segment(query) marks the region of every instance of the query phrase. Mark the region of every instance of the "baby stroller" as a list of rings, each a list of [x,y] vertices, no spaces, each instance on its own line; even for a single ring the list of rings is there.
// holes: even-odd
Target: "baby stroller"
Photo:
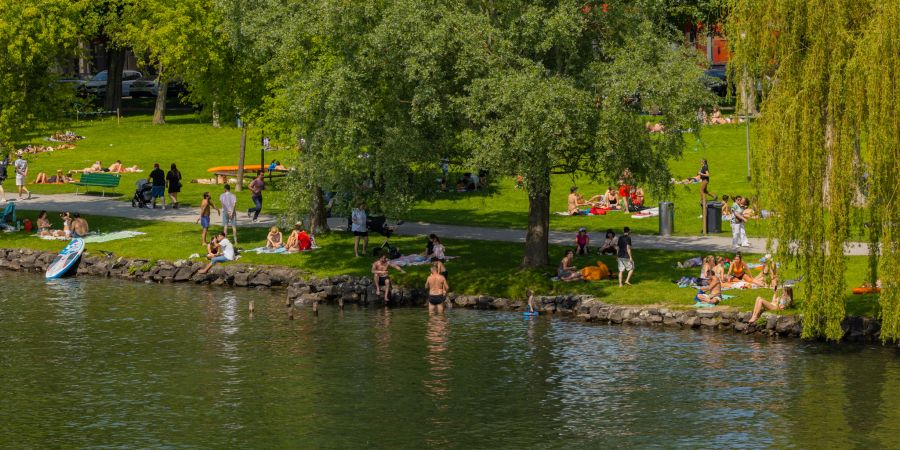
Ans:
[[[136,189],[131,202],[133,207],[145,208],[149,208],[152,202],[152,197],[151,193],[152,189],[152,185],[147,179],[140,179],[135,183]]]
[[[14,230],[17,222],[16,217],[16,209],[15,202],[10,201],[9,203],[8,201],[0,214],[0,229],[5,231],[10,230]]]
[[[390,237],[396,229],[396,226],[402,225],[402,221],[393,226],[387,224],[387,219],[383,216],[371,216],[367,218],[367,226],[368,230],[379,233],[385,237],[385,240],[381,246],[373,249],[373,256],[377,258],[383,254],[387,255],[388,259],[395,259],[401,257],[402,255],[399,248],[390,244]]]

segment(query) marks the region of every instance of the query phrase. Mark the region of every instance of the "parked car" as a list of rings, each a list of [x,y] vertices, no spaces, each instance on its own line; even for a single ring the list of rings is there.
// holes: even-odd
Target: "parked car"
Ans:
[[[104,70],[96,74],[88,81],[82,85],[82,91],[86,94],[101,95],[105,95],[108,77],[108,72]],[[132,84],[143,77],[142,72],[131,70],[124,70],[122,80],[122,96],[131,96],[130,92]]]
[[[726,66],[722,65],[714,65],[705,71],[705,75],[707,76],[707,85],[709,89],[721,97],[725,97],[727,94],[727,83]]]
[[[133,98],[144,97],[155,97],[158,95],[159,85],[158,79],[153,80],[147,79],[141,79],[134,81],[130,88],[130,93]],[[180,80],[169,80],[167,88],[167,97],[177,97],[187,92],[184,82]]]

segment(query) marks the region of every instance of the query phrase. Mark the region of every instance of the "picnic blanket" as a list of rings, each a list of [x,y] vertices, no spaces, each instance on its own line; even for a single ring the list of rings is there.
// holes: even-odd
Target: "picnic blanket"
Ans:
[[[693,307],[698,308],[708,308],[713,307],[719,304],[714,304],[698,301],[695,296],[695,302]],[[732,295],[722,294],[721,297],[721,301],[723,301],[735,298],[736,297]]]
[[[398,266],[413,266],[430,264],[431,260],[425,257],[420,254],[412,254],[406,255],[390,260],[390,262]],[[445,261],[457,258],[456,256],[445,256]]]
[[[642,219],[646,218],[659,216],[659,210],[658,206],[653,208],[649,208],[637,213],[631,215],[631,218],[636,219]]]
[[[91,232],[83,238],[85,243],[102,243],[111,241],[131,238],[137,236],[146,234],[147,233],[132,231],[116,231],[118,232],[102,233]],[[62,236],[40,236],[38,233],[32,236],[38,237],[44,240],[68,240],[72,239]]]
[[[247,250],[247,252],[251,252],[259,254],[284,254],[288,253],[285,247],[275,248],[276,249],[264,247],[258,247],[251,249]]]

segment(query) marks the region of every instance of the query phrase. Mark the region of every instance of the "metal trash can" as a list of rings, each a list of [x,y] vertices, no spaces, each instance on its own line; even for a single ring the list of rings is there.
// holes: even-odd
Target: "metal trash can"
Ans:
[[[707,233],[712,234],[717,234],[722,232],[722,213],[723,203],[714,201],[712,202],[707,202],[707,211],[706,215]]]
[[[659,235],[664,236],[669,236],[673,234],[674,230],[674,202],[659,202]]]

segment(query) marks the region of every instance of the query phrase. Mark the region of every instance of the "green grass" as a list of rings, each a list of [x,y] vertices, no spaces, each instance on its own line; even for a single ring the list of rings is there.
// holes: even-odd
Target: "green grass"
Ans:
[[[527,224],[528,199],[525,191],[516,189],[512,177],[493,179],[492,193],[441,193],[436,200],[418,203],[407,216],[408,220],[475,226],[524,229]],[[747,180],[745,125],[718,125],[702,128],[699,142],[693,133],[685,135],[686,147],[682,158],[670,162],[671,171],[678,180],[696,175],[703,157],[709,161],[711,177],[709,191],[718,194],[753,196],[753,187]],[[628,225],[635,234],[654,234],[658,232],[658,220],[654,218],[636,220],[621,212],[611,212],[604,216],[583,216],[569,217],[552,214],[550,220],[551,229],[573,231],[583,226],[591,230],[619,229]],[[675,203],[675,233],[681,235],[698,235],[702,231],[701,210],[699,203],[699,184],[685,186],[679,185],[673,186],[672,195],[667,199]],[[566,211],[569,188],[575,184],[585,198],[604,192],[609,185],[596,183],[584,177],[575,179],[569,176],[557,175],[552,178],[551,199],[551,212]],[[751,236],[761,236],[763,224],[752,220],[747,228]],[[649,206],[656,206],[661,199],[649,197],[644,201]],[[730,232],[730,226],[723,224],[723,235]],[[455,171],[464,168],[450,168]]]
[[[538,270],[522,271],[518,267],[523,251],[521,244],[470,240],[446,240],[447,254],[460,257],[447,263],[451,288],[455,292],[523,299],[528,288],[543,294],[583,293],[593,295],[609,303],[638,305],[653,304],[689,307],[696,291],[677,288],[672,282],[684,275],[696,275],[698,269],[675,269],[676,262],[698,255],[692,252],[680,252],[641,250],[635,251],[636,269],[633,279],[634,286],[621,288],[613,281],[563,283],[550,281],[554,266]],[[109,252],[128,257],[169,260],[187,259],[192,253],[205,253],[205,247],[200,244],[199,226],[191,224],[144,221],[106,217],[87,217],[92,230],[104,232],[133,229],[147,234],[136,238],[87,245],[87,251],[95,253]],[[354,258],[352,247],[352,237],[344,232],[317,237],[321,250],[293,255],[259,255],[245,252],[239,262],[246,264],[281,265],[300,269],[312,276],[322,277],[336,275],[370,276],[371,257]],[[62,241],[46,241],[21,233],[1,234],[4,247],[59,251],[66,243]],[[859,315],[874,315],[877,309],[874,296],[848,296],[848,313]],[[723,304],[750,310],[757,295],[769,298],[771,291],[766,290],[727,291],[737,297]],[[259,228],[239,229],[239,248],[248,249],[264,245],[267,230]],[[423,286],[428,270],[427,265],[407,268],[407,274],[391,273],[398,283],[408,286]],[[857,286],[865,277],[865,258],[851,256],[846,277],[848,286]],[[391,242],[407,254],[424,250],[424,239],[412,237],[394,237]],[[577,266],[593,265],[599,258],[613,270],[617,270],[613,257],[584,256],[576,260]],[[561,260],[565,247],[552,246],[551,257],[554,262]],[[23,212],[20,217],[35,220],[36,212]],[[372,236],[371,245],[380,245],[382,239]],[[758,259],[758,255],[747,255],[749,262]],[[786,276],[793,276],[789,267],[783,270]],[[53,222],[58,228],[59,220],[53,215]],[[217,232],[221,229],[214,227],[209,230]]]
[[[40,171],[52,176],[59,169],[64,171],[87,168],[99,159],[106,168],[118,159],[126,166],[138,165],[144,173],[123,173],[119,188],[106,193],[123,194],[123,200],[131,199],[137,179],[148,177],[154,162],[167,172],[171,163],[176,163],[183,176],[183,187],[178,199],[185,205],[198,205],[205,190],[216,194],[222,191],[221,186],[190,183],[191,179],[212,178],[207,168],[226,165],[237,165],[239,157],[240,131],[232,127],[214,128],[208,123],[200,123],[193,114],[169,115],[165,126],[153,126],[149,116],[143,115],[123,118],[119,123],[114,117],[75,123],[66,128],[87,138],[76,143],[76,148],[26,156],[29,162],[29,184]],[[36,193],[75,193],[75,185],[28,185],[29,189]],[[258,136],[252,133],[248,139],[247,164],[259,164]],[[249,191],[237,194],[239,208],[252,206]],[[267,159],[286,160],[292,158],[286,151],[267,152]],[[271,213],[279,196],[275,194],[266,198],[266,207]],[[31,142],[41,145],[49,144],[40,136],[35,136]],[[278,184],[269,187],[277,194]],[[250,174],[244,178],[249,183],[254,174]],[[100,192],[99,188],[90,188],[90,192]]]

